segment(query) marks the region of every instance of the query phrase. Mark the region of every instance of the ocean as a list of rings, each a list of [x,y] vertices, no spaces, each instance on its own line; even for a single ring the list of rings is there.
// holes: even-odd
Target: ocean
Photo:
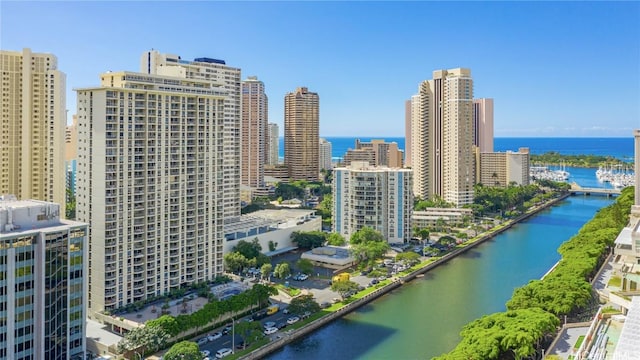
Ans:
[[[494,151],[500,152],[509,150],[516,151],[521,147],[529,147],[531,154],[542,154],[547,152],[554,151],[564,155],[591,155],[612,156],[619,159],[627,161],[633,161],[634,151],[634,146],[633,137],[625,138],[544,138],[498,137],[494,139]],[[332,157],[336,160],[341,159],[349,148],[354,148],[357,137],[325,137],[332,145]],[[397,142],[400,149],[405,149],[405,137],[361,137],[360,140],[366,142],[371,141],[371,139],[383,139],[388,142]],[[280,137],[280,157],[284,158],[284,138]]]

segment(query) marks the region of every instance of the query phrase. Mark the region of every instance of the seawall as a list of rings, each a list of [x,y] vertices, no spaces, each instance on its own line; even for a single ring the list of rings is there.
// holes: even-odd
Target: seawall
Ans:
[[[491,239],[495,236],[509,229],[514,225],[529,218],[567,198],[571,195],[567,193],[557,198],[551,200],[538,207],[532,208],[527,212],[503,224],[498,228],[494,228],[490,233],[484,235],[472,242],[467,242],[464,247],[458,248],[433,262],[402,277],[394,278],[392,282],[380,288],[360,299],[354,301],[348,304],[336,311],[311,322],[300,328],[290,332],[284,332],[281,338],[271,342],[264,346],[240,358],[243,359],[260,359],[284,346],[305,336],[325,325],[394,290],[399,287],[405,282],[415,279],[418,275],[423,274],[445,263],[459,255]]]

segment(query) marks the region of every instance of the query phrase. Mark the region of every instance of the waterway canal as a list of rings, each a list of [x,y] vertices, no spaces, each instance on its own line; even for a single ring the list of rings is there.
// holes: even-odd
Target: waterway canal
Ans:
[[[503,310],[514,289],[533,279],[539,278],[559,260],[558,246],[570,237],[601,208],[613,201],[604,197],[594,197],[573,196],[554,207],[543,212],[470,251],[427,273],[424,278],[419,278],[321,329],[309,336],[291,344],[268,357],[272,359],[427,359],[451,350],[459,340],[459,333],[463,325],[483,315]]]

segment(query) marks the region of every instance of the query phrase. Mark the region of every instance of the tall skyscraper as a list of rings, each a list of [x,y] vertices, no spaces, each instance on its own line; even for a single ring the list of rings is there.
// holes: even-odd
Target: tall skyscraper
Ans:
[[[3,110],[0,116],[0,126],[3,130],[0,143],[0,194],[14,194],[19,199],[34,199],[58,203],[64,208],[65,199],[64,137],[66,122],[66,101],[65,97],[66,75],[57,69],[57,59],[54,55],[46,53],[32,53],[30,49],[26,48],[21,51],[10,51],[0,50],[0,70],[2,81],[2,90],[0,94],[0,101]]]
[[[449,70],[438,70],[433,72],[433,79],[422,82],[419,88],[420,116],[413,122],[412,135],[412,163],[415,171],[416,195],[427,198],[437,195],[459,207],[473,202],[473,186],[475,182],[475,154],[473,146],[473,83],[469,69],[457,68]]]
[[[350,166],[335,168],[333,174],[333,231],[339,233],[348,239],[357,231],[366,226],[381,232],[389,242],[406,242],[410,240],[412,233],[411,218],[413,206],[412,184],[413,174],[412,169],[403,169],[371,166],[366,162],[353,162]]]
[[[241,69],[227,66],[224,60],[203,57],[197,58],[192,61],[182,60],[180,56],[171,54],[162,54],[155,50],[151,50],[143,53],[141,57],[141,73],[162,75],[190,79],[205,80],[211,83],[214,87],[218,87],[226,90],[225,104],[221,110],[224,115],[224,144],[222,148],[224,165],[224,173],[223,177],[225,216],[232,220],[237,220],[240,215],[240,181],[241,177],[240,170],[241,154],[240,147],[241,127]]]
[[[411,127],[412,121],[412,100],[406,100],[405,103],[405,162],[404,160],[405,166],[411,167],[412,161],[412,155],[411,151],[412,147],[412,125]]]
[[[493,99],[489,98],[473,99],[473,112],[474,134],[474,145],[478,148],[480,153],[489,152],[493,152],[494,132],[494,107]]]
[[[279,126],[275,123],[268,123],[268,147],[269,147],[267,163],[269,165],[277,165],[279,162]]]
[[[59,204],[34,200],[17,200],[12,196],[0,196],[0,283],[0,359],[37,359],[84,360],[86,350],[85,303],[88,252],[87,225],[73,221],[61,220],[62,208]]]
[[[252,188],[264,187],[264,164],[266,163],[268,152],[267,140],[268,112],[268,101],[265,91],[264,83],[259,80],[254,76],[242,81],[242,93],[241,97],[242,101],[241,142],[241,183]]]
[[[317,93],[309,92],[306,87],[299,87],[295,92],[289,93],[285,96],[285,117],[284,121],[285,131],[285,164],[289,170],[289,177],[293,180],[300,180],[317,181],[319,176],[319,97]]]
[[[319,145],[319,155],[320,159],[319,162],[319,166],[321,170],[330,170],[333,168],[332,163],[332,143],[323,138],[320,138]]]
[[[66,172],[66,181],[65,185],[69,192],[67,193],[65,198],[67,202],[71,201],[71,196],[75,195],[75,182],[77,170],[77,115],[72,115],[72,124],[66,126],[65,135],[65,140],[64,161]]]
[[[88,304],[91,313],[114,309],[177,289],[186,284],[210,280],[223,271],[223,229],[225,206],[225,155],[222,151],[228,138],[224,128],[227,102],[227,90],[211,81],[127,72],[102,73],[100,87],[78,89],[78,172],[84,175],[77,178],[77,219],[90,224],[90,275]]]

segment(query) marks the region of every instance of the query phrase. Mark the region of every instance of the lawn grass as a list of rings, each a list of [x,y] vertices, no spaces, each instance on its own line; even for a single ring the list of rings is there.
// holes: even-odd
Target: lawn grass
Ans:
[[[574,346],[574,349],[579,349],[583,342],[585,338],[585,335],[580,335],[576,342]]]
[[[289,295],[289,296],[294,297],[300,294],[301,292],[301,290],[293,287],[285,287],[284,285],[280,284],[275,284],[275,287],[280,290],[284,292]]]
[[[614,276],[612,277],[611,277],[608,283],[608,286],[619,287],[621,287],[622,282],[622,278],[618,276]]]

